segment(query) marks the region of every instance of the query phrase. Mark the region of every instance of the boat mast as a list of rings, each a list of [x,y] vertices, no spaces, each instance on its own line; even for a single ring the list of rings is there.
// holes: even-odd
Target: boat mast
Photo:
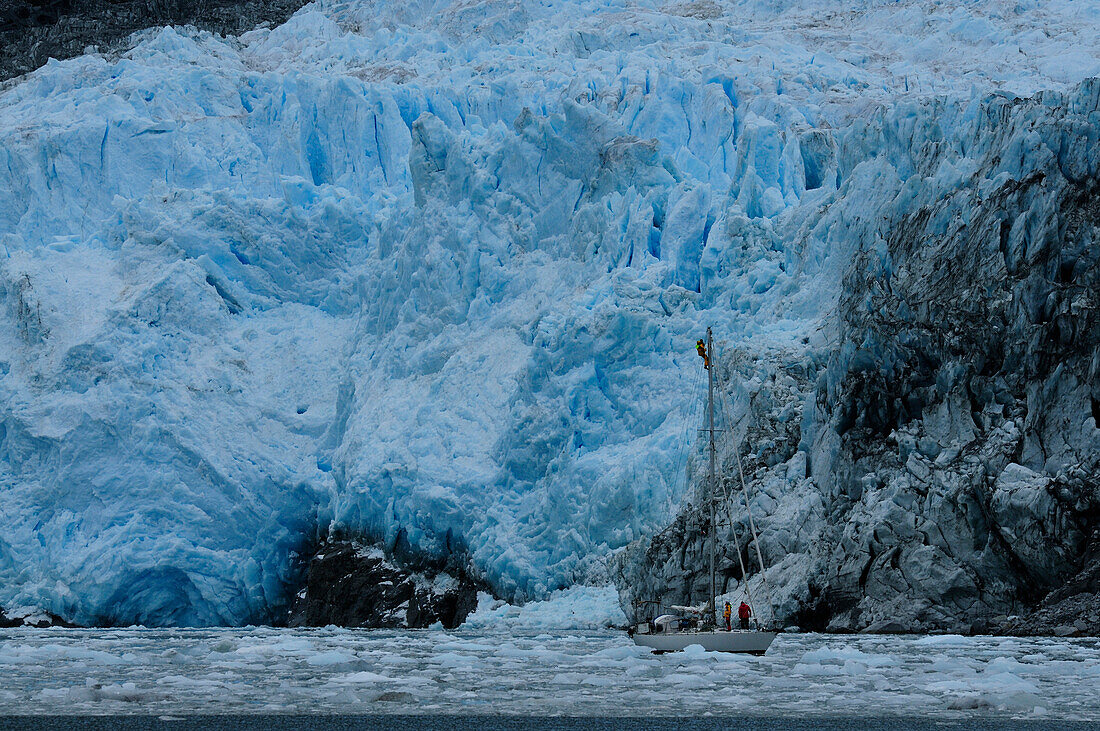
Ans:
[[[717,625],[716,602],[716,523],[715,508],[716,482],[716,451],[714,431],[714,389],[712,333],[708,326],[706,347],[707,357],[705,363],[708,373],[709,471],[709,487],[707,499],[709,503],[710,541],[709,549],[710,569],[710,620],[712,625]]]

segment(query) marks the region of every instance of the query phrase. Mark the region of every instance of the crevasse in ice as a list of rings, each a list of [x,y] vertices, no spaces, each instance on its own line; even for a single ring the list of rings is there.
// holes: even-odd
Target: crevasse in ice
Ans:
[[[80,623],[213,624],[268,620],[285,600],[297,550],[322,527],[346,528],[433,552],[466,546],[477,569],[508,598],[539,598],[562,586],[605,579],[609,553],[662,524],[685,490],[682,458],[699,370],[693,344],[708,323],[730,347],[790,347],[822,337],[816,326],[834,302],[860,226],[886,199],[903,206],[907,162],[884,153],[892,131],[867,123],[882,108],[914,109],[948,99],[942,125],[924,124],[915,135],[947,135],[984,96],[1063,88],[1100,71],[1097,10],[1083,3],[771,2],[326,2],[308,5],[283,26],[227,40],[177,27],[147,31],[129,53],[54,62],[0,92],[0,608],[49,611]]]

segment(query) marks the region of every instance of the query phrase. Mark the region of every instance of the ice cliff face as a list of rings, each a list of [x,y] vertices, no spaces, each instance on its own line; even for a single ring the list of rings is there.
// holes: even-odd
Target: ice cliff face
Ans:
[[[863,566],[908,557],[939,575],[989,560],[1007,602],[1018,559],[1058,575],[1069,571],[1082,538],[1044,552],[1042,530],[1087,530],[1085,507],[1014,541],[1025,558],[965,541],[1025,527],[990,518],[985,534],[927,495],[963,496],[982,471],[1002,515],[1058,510],[1057,484],[1084,496],[1097,425],[1087,420],[1095,373],[1095,208],[1095,85],[1072,86],[1099,70],[1096,11],[1076,4],[829,3],[313,3],[280,27],[225,40],[181,28],[151,32],[119,58],[92,54],[46,67],[0,92],[0,290],[0,608],[53,613],[76,622],[212,624],[272,619],[298,584],[296,553],[327,530],[367,534],[393,549],[466,554],[475,572],[508,598],[538,597],[569,583],[606,580],[611,553],[665,526],[685,492],[683,450],[698,410],[696,338],[707,323],[722,337],[750,449],[769,557],[790,613],[820,614],[819,596],[848,612],[861,602]],[[692,582],[691,567],[633,560],[636,550],[615,565],[627,594]],[[912,580],[874,596],[899,603],[933,585]],[[691,553],[690,530],[670,551]],[[864,607],[852,626],[879,615]]]

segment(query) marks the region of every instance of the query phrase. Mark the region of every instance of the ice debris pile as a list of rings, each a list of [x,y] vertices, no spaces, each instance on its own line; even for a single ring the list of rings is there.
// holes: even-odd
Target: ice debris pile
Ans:
[[[543,598],[559,587],[607,580],[611,553],[667,525],[686,490],[681,451],[697,407],[695,339],[709,323],[747,366],[786,390],[754,428],[796,423],[806,442],[773,440],[790,481],[774,483],[772,527],[793,552],[832,518],[836,497],[886,476],[849,465],[850,449],[881,449],[889,433],[828,437],[850,371],[865,371],[927,329],[929,310],[890,312],[916,329],[873,320],[877,282],[902,264],[914,288],[943,261],[889,232],[919,230],[951,247],[968,194],[1005,195],[1029,173],[1093,176],[1090,159],[1061,154],[1095,128],[1095,85],[1074,86],[1100,71],[1100,14],[1089,4],[1069,2],[763,2],[388,2],[326,0],[308,5],[280,27],[225,39],[185,28],[149,30],[119,57],[91,54],[45,67],[0,89],[0,603],[8,614],[48,612],[78,623],[211,624],[267,621],[279,614],[300,580],[298,553],[327,530],[363,533],[394,549],[463,555],[501,597]],[[1064,125],[1002,139],[989,109],[1013,119],[1064,115]],[[1021,213],[1007,229],[1007,253],[1024,263],[1040,216]],[[818,563],[796,561],[777,570],[790,581],[792,602],[809,602]],[[1006,448],[1004,462],[1051,480],[1060,466]],[[1092,449],[1096,416],[1067,423],[1074,449]],[[899,431],[900,449],[930,471],[938,453]],[[1068,286],[1089,274],[1090,235],[1082,222],[1082,269],[1061,268]],[[853,525],[849,543],[863,550],[885,539]],[[937,426],[950,437],[961,423],[949,405]],[[911,520],[901,497],[888,526]],[[1024,274],[1033,307],[1046,290]],[[1093,307],[1065,291],[1065,307]]]
[[[493,632],[588,631],[604,630],[626,626],[626,618],[618,603],[617,593],[612,586],[576,586],[554,591],[545,600],[528,602],[520,607],[495,598],[487,593],[479,593],[477,609],[468,616],[462,626],[463,630],[481,630]]]

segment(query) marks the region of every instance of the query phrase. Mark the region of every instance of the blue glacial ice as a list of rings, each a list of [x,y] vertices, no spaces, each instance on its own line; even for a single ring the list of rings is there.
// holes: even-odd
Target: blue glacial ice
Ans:
[[[283,26],[227,39],[181,27],[148,30],[122,55],[92,54],[47,66],[0,89],[0,586],[0,606],[9,612],[48,611],[78,623],[213,624],[265,621],[276,615],[293,583],[297,551],[320,530],[344,528],[435,553],[467,548],[474,566],[508,599],[539,599],[575,583],[604,583],[609,555],[665,522],[685,492],[682,452],[698,369],[692,343],[709,323],[731,347],[787,348],[816,343],[864,223],[881,204],[903,205],[912,168],[895,150],[898,137],[932,138],[966,126],[978,99],[1068,87],[1100,71],[1100,11],[1074,2],[901,3],[779,2],[413,2],[324,0],[307,6]],[[934,185],[947,189],[969,171],[943,169]],[[922,111],[938,103],[948,111],[935,123]],[[893,108],[890,129],[874,121]]]

